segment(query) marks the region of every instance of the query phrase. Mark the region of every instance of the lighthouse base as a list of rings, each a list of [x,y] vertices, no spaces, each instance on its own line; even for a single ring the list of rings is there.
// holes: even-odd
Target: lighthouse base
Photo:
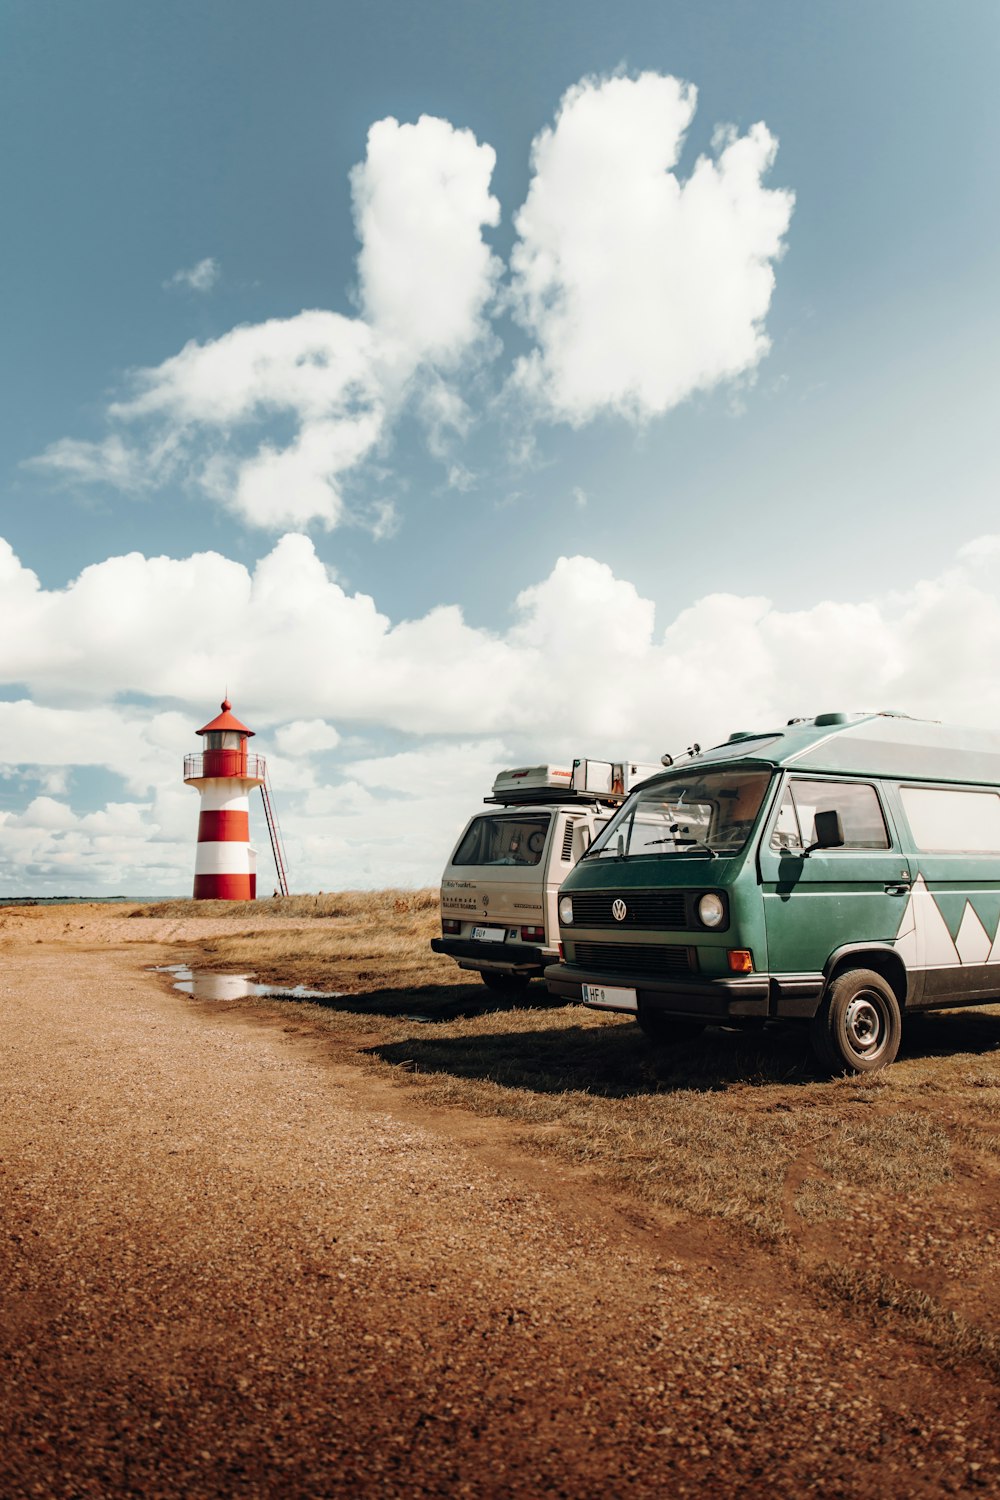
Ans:
[[[230,874],[213,873],[209,874],[195,874],[193,898],[238,901],[256,900],[256,877],[255,873],[241,874]]]

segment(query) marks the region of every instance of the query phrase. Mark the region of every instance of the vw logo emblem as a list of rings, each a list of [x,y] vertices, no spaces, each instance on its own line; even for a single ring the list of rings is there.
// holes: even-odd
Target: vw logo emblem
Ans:
[[[624,920],[627,914],[627,907],[625,901],[620,898],[616,898],[612,904],[612,913],[616,921],[620,922]]]

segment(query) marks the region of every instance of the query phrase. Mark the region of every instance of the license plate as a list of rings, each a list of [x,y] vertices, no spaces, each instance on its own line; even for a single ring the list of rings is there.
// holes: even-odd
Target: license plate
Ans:
[[[594,1007],[633,1012],[637,1012],[637,992],[630,988],[601,986],[590,984],[582,984],[582,997],[585,1004]]]
[[[483,927],[479,926],[472,929],[472,938],[476,940],[490,942],[501,942],[505,940],[506,933],[506,929]]]

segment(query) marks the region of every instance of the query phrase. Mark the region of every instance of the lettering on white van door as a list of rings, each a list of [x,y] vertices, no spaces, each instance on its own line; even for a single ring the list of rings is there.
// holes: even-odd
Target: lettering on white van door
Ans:
[[[966,902],[957,937],[953,938],[943,914],[921,874],[915,881],[895,939],[895,949],[910,969],[921,969],[1000,964],[1000,929],[991,937],[970,902]]]

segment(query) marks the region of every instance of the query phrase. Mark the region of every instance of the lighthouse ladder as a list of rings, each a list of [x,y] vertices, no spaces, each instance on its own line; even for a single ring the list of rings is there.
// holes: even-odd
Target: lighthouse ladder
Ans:
[[[278,888],[281,895],[286,896],[289,892],[286,863],[281,833],[271,793],[269,778],[265,766],[264,779],[261,783],[261,793],[278,881]]]

